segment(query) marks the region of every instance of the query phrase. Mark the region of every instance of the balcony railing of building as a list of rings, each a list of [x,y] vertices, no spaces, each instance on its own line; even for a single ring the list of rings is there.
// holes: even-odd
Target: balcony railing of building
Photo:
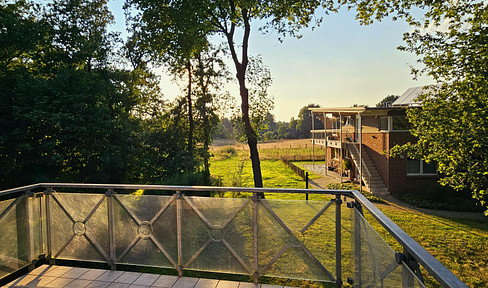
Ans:
[[[51,183],[32,185],[0,192],[0,268],[1,286],[19,269],[31,268],[36,264],[46,260],[52,264],[59,260],[105,263],[113,269],[120,265],[148,266],[175,269],[181,275],[187,270],[250,275],[256,283],[261,276],[301,279],[335,283],[338,288],[346,282],[356,287],[424,287],[420,265],[444,287],[468,287],[357,191],[336,190],[274,189],[211,187],[189,187],[145,185],[80,184],[59,184]],[[365,219],[363,213],[365,209],[403,246],[403,251],[394,252]],[[289,200],[261,199],[256,196],[258,192],[271,193],[322,194],[326,200]],[[223,198],[192,196],[201,193],[227,192],[251,193],[249,198]],[[146,195],[134,195],[129,193],[142,188]]]

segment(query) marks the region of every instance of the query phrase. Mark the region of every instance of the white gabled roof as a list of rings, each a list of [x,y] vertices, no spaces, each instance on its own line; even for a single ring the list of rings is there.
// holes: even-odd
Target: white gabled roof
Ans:
[[[425,94],[432,91],[432,86],[422,86],[418,87],[414,87],[410,88],[401,95],[397,100],[392,103],[392,106],[418,106],[422,104],[416,101],[415,101],[418,97],[420,95]]]

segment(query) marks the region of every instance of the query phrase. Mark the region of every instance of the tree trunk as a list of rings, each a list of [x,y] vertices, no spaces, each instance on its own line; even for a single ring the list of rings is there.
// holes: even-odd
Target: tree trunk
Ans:
[[[197,73],[198,76],[202,94],[201,96],[202,104],[201,111],[203,122],[203,131],[204,129],[203,138],[203,155],[204,169],[205,173],[209,176],[210,175],[209,166],[209,156],[210,158],[209,149],[210,144],[211,140],[209,118],[206,107],[207,103],[210,103],[210,97],[207,92],[207,86],[204,79],[205,75],[204,71],[205,67],[200,54],[197,55],[198,59],[199,73]]]
[[[255,187],[262,188],[263,186],[262,176],[261,172],[259,154],[257,147],[257,135],[250,122],[249,113],[249,93],[247,88],[245,85],[245,70],[242,65],[240,71],[238,71],[237,76],[240,88],[241,103],[242,119],[244,123],[246,136],[250,150],[250,156],[252,164],[253,175],[254,183]],[[264,199],[264,193],[257,193],[257,196]]]
[[[241,62],[239,61],[234,44],[234,35],[236,24],[232,23],[230,27],[230,31],[225,31],[225,33],[227,40],[236,69],[236,77],[237,77],[240,89],[241,103],[242,119],[244,123],[246,136],[250,150],[250,156],[252,164],[254,184],[256,188],[262,188],[263,184],[258,150],[257,147],[257,136],[255,131],[251,125],[249,115],[249,92],[246,86],[245,79],[248,62],[248,48],[249,38],[251,30],[248,13],[247,9],[242,9],[242,14],[244,25],[244,32],[242,44],[242,58]],[[257,193],[257,196],[264,199],[264,193]],[[232,7],[232,10],[236,7]]]
[[[188,60],[187,65],[187,70],[189,79],[188,80],[188,92],[187,96],[188,110],[189,125],[188,146],[188,151],[191,161],[193,167],[193,137],[194,125],[193,121],[192,104],[192,100],[191,96],[192,92],[192,71],[191,64],[190,60]]]

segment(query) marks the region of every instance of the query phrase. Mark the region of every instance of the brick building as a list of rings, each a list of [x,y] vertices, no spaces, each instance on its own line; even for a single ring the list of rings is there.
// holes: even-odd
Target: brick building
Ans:
[[[390,157],[389,152],[392,147],[410,142],[416,141],[415,137],[409,132],[409,124],[405,117],[405,110],[418,105],[414,100],[424,90],[420,87],[409,89],[389,107],[358,107],[336,108],[310,108],[313,117],[319,117],[324,125],[325,129],[316,130],[312,126],[312,145],[326,146],[325,153],[327,170],[334,170],[344,175],[357,180],[361,179],[367,189],[375,194],[395,194],[424,189],[436,184],[439,177],[435,165],[426,163],[420,159],[409,159],[402,155],[398,157]]]

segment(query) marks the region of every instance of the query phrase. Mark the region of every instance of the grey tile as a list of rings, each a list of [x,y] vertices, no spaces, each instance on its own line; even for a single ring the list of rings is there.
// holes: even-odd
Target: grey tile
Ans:
[[[110,284],[106,287],[109,288],[128,288],[130,284],[120,283],[115,283],[115,282]]]
[[[86,280],[78,279],[74,279],[73,282],[69,283],[66,287],[67,288],[83,288],[85,287],[93,281],[91,280]]]
[[[97,278],[96,279],[96,280],[101,281],[105,281],[112,282],[125,272],[123,271],[117,271],[107,270],[101,275]]]
[[[31,276],[34,278],[30,278],[26,277],[23,279],[27,281],[25,281],[17,284],[20,286],[12,286],[15,287],[42,287],[47,285],[51,282],[57,279],[56,277],[46,276]]]
[[[127,288],[149,288],[152,286],[146,285],[142,285],[132,284]]]
[[[46,265],[46,264],[35,269],[28,274],[31,275],[43,275],[47,273],[49,271],[57,268],[57,266]]]
[[[28,284],[31,281],[37,280],[35,275],[25,275],[9,283],[8,284],[9,287],[21,287]]]
[[[215,288],[217,285],[219,281],[220,280],[212,279],[208,279],[200,278],[197,282],[195,286],[193,287],[198,288]]]
[[[135,282],[133,282],[133,284],[138,285],[146,285],[150,286],[161,276],[157,274],[151,274],[145,273],[143,274],[137,278]]]
[[[111,282],[103,281],[99,281],[95,280],[88,284],[85,288],[104,288],[111,284]]]
[[[58,278],[53,281],[50,282],[46,285],[43,287],[50,287],[55,288],[64,287],[71,283],[75,279],[65,278]]]
[[[129,284],[132,284],[138,277],[142,275],[142,273],[136,272],[123,272],[120,276],[113,281],[113,282]]]
[[[180,277],[173,286],[173,288],[193,288],[198,280],[198,278],[188,277]]]
[[[56,266],[56,268],[51,270],[50,270],[44,274],[46,276],[59,277],[66,273],[67,272],[73,269],[73,267],[63,266]]]
[[[94,280],[96,279],[108,270],[96,269],[90,269],[90,270],[79,277],[79,279],[88,280]]]
[[[241,288],[260,288],[261,286],[261,284],[257,284],[248,282],[240,282],[238,287]]]
[[[239,284],[239,282],[223,280],[222,280],[220,281],[219,282],[217,288],[238,288]]]
[[[261,287],[262,288],[283,288],[283,286],[275,285],[266,284],[262,284]]]
[[[167,275],[161,275],[152,285],[152,287],[168,288],[172,287],[177,280],[178,280],[178,278],[177,276]]]
[[[89,271],[91,270],[89,268],[85,268],[75,267],[64,274],[60,277],[67,278],[77,279],[78,278]]]

